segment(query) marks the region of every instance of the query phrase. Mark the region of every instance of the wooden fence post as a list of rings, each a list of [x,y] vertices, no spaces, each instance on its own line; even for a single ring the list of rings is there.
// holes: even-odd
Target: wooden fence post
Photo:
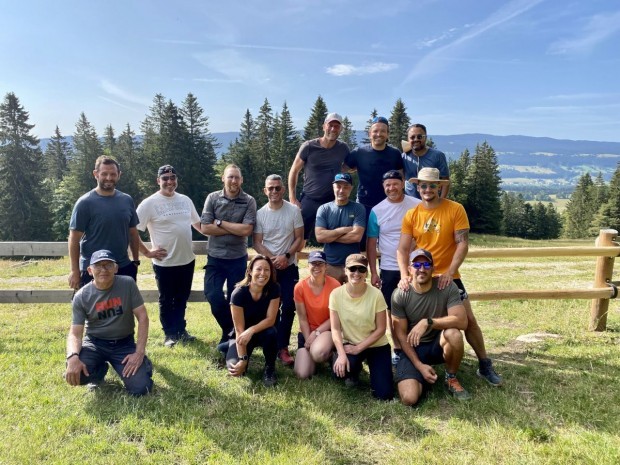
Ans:
[[[606,331],[607,316],[609,305],[609,299],[593,299],[591,305],[589,331]],[[594,288],[600,288],[604,287],[611,281],[613,271],[614,261],[614,257],[598,257],[596,263],[594,282]],[[605,247],[617,245],[613,242],[618,234],[617,230],[610,229],[601,229],[598,237],[595,242],[595,247]]]

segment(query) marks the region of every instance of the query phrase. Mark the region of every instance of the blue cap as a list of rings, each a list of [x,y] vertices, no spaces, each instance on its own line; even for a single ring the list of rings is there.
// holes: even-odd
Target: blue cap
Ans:
[[[112,253],[108,250],[102,249],[104,250],[99,250],[93,253],[90,260],[90,265],[92,265],[101,261],[111,261],[115,263],[117,263],[117,262]]]
[[[326,256],[324,252],[319,250],[314,250],[309,253],[308,258],[308,263],[317,262],[321,262],[326,263]]]
[[[350,184],[352,186],[353,182],[351,175],[347,173],[337,173],[334,178],[333,183],[342,182],[346,182]]]
[[[372,123],[373,124],[380,123],[384,124],[389,127],[389,123],[388,119],[382,116],[377,116],[373,118]]]

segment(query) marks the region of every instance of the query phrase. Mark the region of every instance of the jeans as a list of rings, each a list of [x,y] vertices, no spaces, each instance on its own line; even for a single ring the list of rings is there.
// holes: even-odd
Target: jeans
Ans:
[[[392,399],[394,394],[393,377],[391,361],[391,346],[388,344],[382,346],[373,348],[368,348],[356,355],[347,354],[350,366],[350,371],[347,376],[357,380],[362,369],[362,364],[365,359],[369,368],[371,388],[371,392],[374,397],[383,400],[388,400]]]
[[[230,296],[236,284],[243,280],[247,267],[247,255],[242,257],[234,259],[225,259],[208,256],[205,268],[204,285],[204,294],[211,307],[211,311],[222,331],[220,342],[228,340],[232,335],[234,329],[230,305]],[[226,284],[227,293],[224,295],[224,284]]]
[[[253,335],[247,346],[247,353],[249,359],[250,358],[255,347],[262,347],[265,360],[265,367],[275,367],[277,352],[277,331],[275,327],[270,327],[262,331]],[[228,366],[235,365],[238,361],[237,347],[235,341],[231,340],[226,356],[226,362]]]
[[[294,288],[299,280],[299,270],[297,265],[291,264],[286,269],[277,271],[276,275],[277,281],[280,285],[281,289],[281,296],[280,315],[277,324],[277,345],[278,349],[283,349],[288,348],[296,309],[294,301]]]
[[[381,291],[386,301],[387,307],[389,309],[391,309],[391,297],[394,291],[397,287],[400,280],[400,271],[396,270],[380,270],[381,286]]]
[[[120,275],[129,276],[133,278],[137,283],[137,274],[138,268],[135,264],[131,263],[123,267],[118,269],[116,275]],[[80,288],[92,281],[93,277],[89,274],[87,270],[81,271],[80,282]]]
[[[185,265],[166,267],[153,264],[153,268],[159,292],[159,300],[160,320],[165,335],[170,337],[177,338],[181,336],[186,328],[186,324],[185,315],[187,303],[191,290],[195,264],[195,260]]]
[[[304,240],[309,240],[311,235],[314,235],[314,231],[317,211],[320,206],[334,200],[334,196],[331,196],[326,199],[312,199],[302,192],[300,200],[302,217],[304,225]]]
[[[86,376],[81,372],[80,384],[97,383],[102,382],[108,370],[108,363],[113,367],[123,382],[127,391],[131,394],[137,396],[144,395],[152,391],[153,386],[152,373],[152,364],[146,355],[141,366],[135,374],[130,377],[124,377],[122,373],[124,368],[122,361],[128,355],[135,353],[136,346],[133,335],[117,340],[106,340],[87,335],[84,339],[79,356],[80,361],[86,365],[90,376]]]

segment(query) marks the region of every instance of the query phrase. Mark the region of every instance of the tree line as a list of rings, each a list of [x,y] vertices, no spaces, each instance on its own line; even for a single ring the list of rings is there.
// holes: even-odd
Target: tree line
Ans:
[[[179,191],[189,196],[200,211],[208,193],[222,188],[220,177],[226,163],[236,163],[244,175],[244,190],[256,198],[259,208],[267,201],[262,190],[265,176],[274,173],[286,176],[302,141],[322,136],[323,122],[328,112],[327,104],[320,95],[316,100],[302,132],[296,128],[286,102],[275,113],[267,98],[255,116],[248,109],[243,116],[238,137],[229,144],[219,160],[216,155],[219,145],[209,129],[209,119],[193,94],[189,93],[179,105],[159,94],[155,95],[147,115],[140,125],[141,139],[128,123],[119,135],[109,124],[99,136],[84,113],[80,115],[70,144],[57,126],[44,153],[40,147],[39,141],[31,132],[34,127],[29,121],[29,115],[14,93],[7,93],[0,105],[0,171],[6,180],[0,187],[0,241],[62,241],[67,239],[69,220],[74,203],[83,194],[96,186],[92,171],[97,157],[104,154],[114,157],[121,165],[122,175],[117,188],[132,196],[137,203],[158,189],[155,183],[157,167],[171,163],[179,173]],[[605,223],[609,228],[619,224],[620,180],[619,167],[608,187],[599,176],[595,182],[586,174],[575,189],[563,219],[551,204],[544,205],[540,202],[532,206],[517,194],[502,192],[497,155],[491,146],[484,142],[476,147],[473,156],[465,149],[458,159],[450,161],[451,180],[450,197],[464,205],[469,216],[472,232],[506,235],[538,239],[559,237],[562,232],[568,237],[591,236],[596,228]],[[399,97],[390,114],[390,144],[400,149],[412,121],[403,102]],[[340,138],[352,149],[358,145],[352,123],[345,116]],[[373,108],[364,128],[366,135],[377,110]],[[370,143],[366,136],[359,144]],[[427,144],[434,146],[430,137]]]

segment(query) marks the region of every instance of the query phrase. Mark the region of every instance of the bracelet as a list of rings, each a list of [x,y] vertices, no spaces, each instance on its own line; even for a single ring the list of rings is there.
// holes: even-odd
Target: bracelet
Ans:
[[[74,356],[79,356],[79,353],[75,352],[70,353],[72,354],[67,355],[66,359],[67,361]]]

